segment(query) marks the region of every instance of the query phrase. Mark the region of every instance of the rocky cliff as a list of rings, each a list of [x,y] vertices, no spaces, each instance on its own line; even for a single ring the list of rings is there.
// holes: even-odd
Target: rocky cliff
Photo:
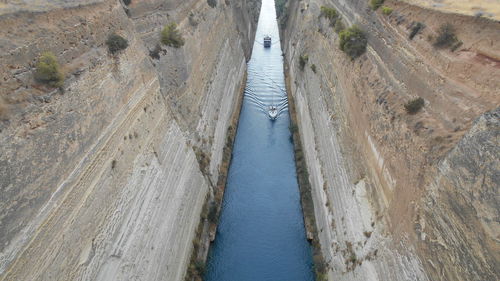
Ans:
[[[292,93],[297,111],[298,124],[312,188],[315,213],[322,251],[326,261],[329,280],[496,280],[500,279],[499,234],[499,157],[498,120],[500,64],[499,60],[500,23],[493,20],[431,10],[398,1],[385,1],[385,12],[372,10],[366,0],[345,1],[339,0],[289,0],[282,18],[284,49]],[[334,8],[346,27],[356,24],[364,31],[368,41],[366,52],[356,59],[349,58],[339,47],[338,22],[330,22],[326,16],[321,16],[321,6]],[[435,48],[432,43],[445,23],[452,23],[458,43],[453,49]],[[406,113],[405,103],[419,97],[424,99],[424,107],[415,114]],[[420,25],[414,37],[409,35]]]
[[[247,59],[250,54],[260,3],[256,0],[234,1],[214,1],[216,6],[210,7],[205,0],[154,0],[136,1],[98,0],[25,2],[0,4],[0,64],[0,142],[0,280],[180,280],[184,277],[192,248],[192,243],[206,197],[210,197],[217,179],[227,132],[244,80]],[[34,67],[40,53],[50,51],[57,57],[66,78],[60,90],[39,84],[33,79]],[[175,21],[186,43],[182,48],[159,46],[161,28]],[[109,53],[105,44],[107,37],[114,32],[128,39],[128,48],[115,55]]]

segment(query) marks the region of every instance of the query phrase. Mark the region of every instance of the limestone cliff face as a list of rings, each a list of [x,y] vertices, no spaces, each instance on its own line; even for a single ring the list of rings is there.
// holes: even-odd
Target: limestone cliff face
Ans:
[[[292,90],[297,108],[300,132],[313,191],[317,224],[323,253],[328,264],[330,280],[497,280],[499,276],[498,178],[499,171],[498,154],[497,113],[481,115],[500,106],[498,96],[500,70],[498,60],[499,22],[455,14],[446,14],[395,1],[384,1],[393,11],[390,16],[370,10],[366,1],[314,0],[298,1],[288,0],[283,43]],[[339,13],[345,25],[357,24],[366,32],[368,39],[367,52],[355,60],[348,58],[338,47],[338,37],[328,20],[320,16],[320,6],[334,7]],[[435,38],[439,26],[448,21],[456,27],[456,35],[464,44],[454,51],[435,49],[430,41]],[[415,97],[423,97],[426,105],[419,113],[412,115],[405,113],[404,104]],[[413,40],[408,39],[412,24],[420,22],[426,26]],[[302,54],[310,57],[304,69],[300,69],[299,58]]]
[[[37,5],[10,4],[0,6],[0,63],[0,142],[0,280],[130,280],[137,277],[143,280],[181,280],[185,273],[202,207],[217,178],[228,126],[244,78],[246,62],[251,50],[260,1],[221,1],[212,9],[205,0],[177,1],[133,1],[128,7],[115,0],[82,1],[51,1]],[[34,66],[39,54],[48,50],[56,55],[66,75],[63,92],[37,84],[33,79]],[[187,43],[181,48],[162,47],[159,59],[150,57],[150,52],[159,42],[160,28],[171,22],[176,22]],[[129,40],[129,47],[118,55],[110,56],[104,43],[110,32],[116,32]],[[207,167],[200,166],[194,148],[208,156]]]

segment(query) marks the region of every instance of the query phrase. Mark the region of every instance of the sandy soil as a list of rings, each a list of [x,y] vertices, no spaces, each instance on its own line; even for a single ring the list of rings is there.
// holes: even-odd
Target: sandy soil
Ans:
[[[402,0],[406,2],[423,7],[435,9],[444,12],[449,12],[462,14],[469,15],[482,15],[482,16],[498,20],[500,20],[500,1],[498,0],[431,0]]]

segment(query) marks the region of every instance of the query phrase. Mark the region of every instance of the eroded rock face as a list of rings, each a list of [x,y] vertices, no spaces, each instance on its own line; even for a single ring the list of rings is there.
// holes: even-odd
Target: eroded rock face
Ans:
[[[259,5],[259,1],[219,1],[216,8],[209,7],[205,0],[177,1],[134,1],[128,6],[110,1],[54,1],[40,8],[30,5],[0,6],[1,69],[0,106],[0,195],[0,280],[130,280],[137,277],[143,280],[181,280],[185,274],[195,232],[203,204],[217,178],[228,126],[245,74],[245,62],[251,50]],[[48,50],[56,55],[66,76],[63,91],[40,85],[33,80],[34,65],[40,53]],[[169,22],[176,22],[186,41],[184,48],[161,47],[159,60],[148,55],[159,42],[159,31]],[[129,47],[115,56],[109,54],[104,42],[112,31],[128,39]],[[209,156],[208,168],[201,168],[193,147]]]
[[[424,9],[396,1],[384,1],[394,11],[389,15],[372,11],[365,1],[288,1],[286,28],[283,32],[285,55],[288,66],[290,83],[295,100],[304,152],[313,189],[316,218],[322,250],[328,264],[330,280],[498,280],[498,182],[495,178],[498,173],[498,130],[493,120],[499,116],[489,112],[500,105],[496,92],[499,87],[498,41],[500,37],[498,22]],[[320,15],[320,6],[334,7],[339,13],[345,25],[357,24],[367,33],[368,47],[364,55],[353,61],[339,49],[338,36],[328,20]],[[457,37],[464,43],[454,51],[434,48],[432,43],[440,26],[447,22],[454,24]],[[425,101],[425,107],[414,116],[405,112],[404,103],[421,96]],[[408,38],[416,21],[426,25],[412,40]],[[309,57],[304,69],[300,69],[299,56]]]

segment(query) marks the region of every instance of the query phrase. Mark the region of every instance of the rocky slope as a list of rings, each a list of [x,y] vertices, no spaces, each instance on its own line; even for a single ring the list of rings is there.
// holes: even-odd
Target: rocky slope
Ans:
[[[0,280],[181,280],[185,274],[203,204],[210,195],[217,180],[230,119],[240,94],[253,39],[260,1],[219,1],[216,7],[210,7],[205,0],[160,0],[134,1],[129,5],[114,0],[49,1],[50,5],[38,1],[36,6],[30,3],[0,4],[0,63],[0,141]],[[36,83],[33,78],[34,66],[40,53],[47,50],[55,53],[67,77],[61,91]],[[176,22],[186,42],[182,48],[162,47],[159,58],[150,54],[159,42],[159,31],[169,22]],[[104,42],[112,31],[128,39],[129,47],[117,55],[110,55]],[[209,159],[200,162],[200,153]]]
[[[500,68],[499,58],[500,24],[495,21],[458,14],[447,14],[397,1],[385,1],[385,5],[394,9],[389,16],[369,8],[367,1],[317,0],[289,0],[284,17],[283,43],[292,93],[296,104],[299,129],[312,186],[319,237],[330,280],[498,280],[500,276],[499,235],[499,159],[498,119]],[[353,61],[339,49],[338,35],[325,17],[320,17],[320,6],[336,8],[346,26],[356,24],[364,30],[368,39],[367,52]],[[452,22],[462,43],[455,51],[434,48],[432,44],[440,25]],[[406,113],[404,103],[421,96],[425,101],[424,109],[415,114]],[[417,21],[425,26],[412,40],[408,37]],[[301,71],[299,56],[309,57],[305,67]]]

